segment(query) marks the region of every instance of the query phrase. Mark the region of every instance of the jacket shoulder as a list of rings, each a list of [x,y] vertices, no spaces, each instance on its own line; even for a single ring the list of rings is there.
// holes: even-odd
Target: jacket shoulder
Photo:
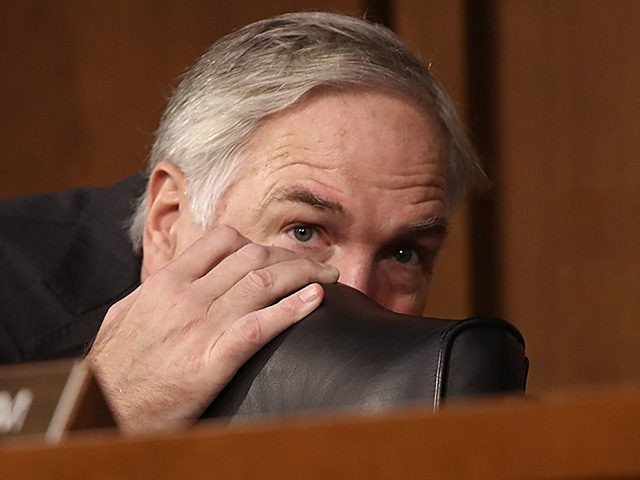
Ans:
[[[139,259],[130,246],[126,226],[137,199],[144,190],[145,179],[139,174],[108,188],[85,188],[0,201],[0,265],[3,271],[0,286],[0,363],[74,355],[92,338],[109,306],[133,288],[139,279]]]

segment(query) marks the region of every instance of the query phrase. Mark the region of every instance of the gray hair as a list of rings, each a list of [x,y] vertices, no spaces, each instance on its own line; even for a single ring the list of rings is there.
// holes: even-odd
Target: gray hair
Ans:
[[[270,115],[288,108],[319,87],[350,88],[383,88],[398,92],[418,104],[440,124],[447,151],[447,203],[451,208],[466,192],[472,182],[483,175],[477,158],[450,98],[424,65],[399,40],[388,28],[364,20],[331,13],[309,12],[287,14],[253,23],[222,38],[213,45],[184,77],[174,93],[162,117],[151,152],[149,172],[161,161],[169,161],[185,174],[187,195],[195,222],[207,228],[215,217],[215,205],[235,179],[242,165],[242,151],[261,122]],[[132,220],[130,234],[135,248],[140,250],[146,213],[146,196],[142,196]]]

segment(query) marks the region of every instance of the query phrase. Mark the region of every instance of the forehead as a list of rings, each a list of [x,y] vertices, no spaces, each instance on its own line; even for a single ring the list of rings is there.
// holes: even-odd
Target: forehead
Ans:
[[[259,241],[260,228],[298,215],[331,215],[349,225],[349,232],[364,241],[372,241],[376,238],[389,238],[401,231],[434,218],[445,219],[449,216],[446,201],[446,164],[437,123],[427,114],[402,97],[384,92],[350,91],[316,95],[270,118],[256,131],[244,153],[246,160],[244,169],[224,197],[219,210],[235,221],[246,218],[248,237]]]
[[[425,108],[397,93],[384,90],[372,90],[356,89],[345,90],[325,89],[313,93],[290,108],[266,118],[252,136],[249,145],[247,162],[252,174],[264,175],[277,172],[287,167],[297,170],[308,168],[340,171],[355,179],[375,173],[382,175],[418,175],[436,170],[443,175],[447,172],[441,130],[438,123]]]

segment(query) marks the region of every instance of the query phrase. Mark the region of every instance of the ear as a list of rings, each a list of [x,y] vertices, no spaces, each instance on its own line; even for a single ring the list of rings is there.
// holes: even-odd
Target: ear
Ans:
[[[179,168],[167,162],[160,162],[154,169],[150,176],[147,189],[147,212],[143,234],[143,252],[142,273],[145,277],[161,268],[174,258],[177,252],[178,244],[179,227],[181,216],[189,215],[188,203],[185,194],[185,177]]]

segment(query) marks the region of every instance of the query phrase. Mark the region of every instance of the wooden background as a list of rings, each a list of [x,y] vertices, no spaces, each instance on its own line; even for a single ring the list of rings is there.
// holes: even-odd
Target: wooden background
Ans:
[[[249,21],[285,11],[319,9],[362,15],[365,11],[391,26],[426,61],[430,61],[461,109],[495,183],[490,193],[472,198],[459,212],[441,262],[427,314],[457,318],[475,313],[501,316],[515,323],[525,335],[532,364],[529,390],[540,391],[567,385],[640,380],[640,230],[635,224],[639,217],[640,151],[640,2],[633,0],[384,0],[276,0],[264,1],[180,0],[99,1],[0,0],[0,198],[89,184],[106,185],[143,168],[156,124],[177,77],[219,36]]]

